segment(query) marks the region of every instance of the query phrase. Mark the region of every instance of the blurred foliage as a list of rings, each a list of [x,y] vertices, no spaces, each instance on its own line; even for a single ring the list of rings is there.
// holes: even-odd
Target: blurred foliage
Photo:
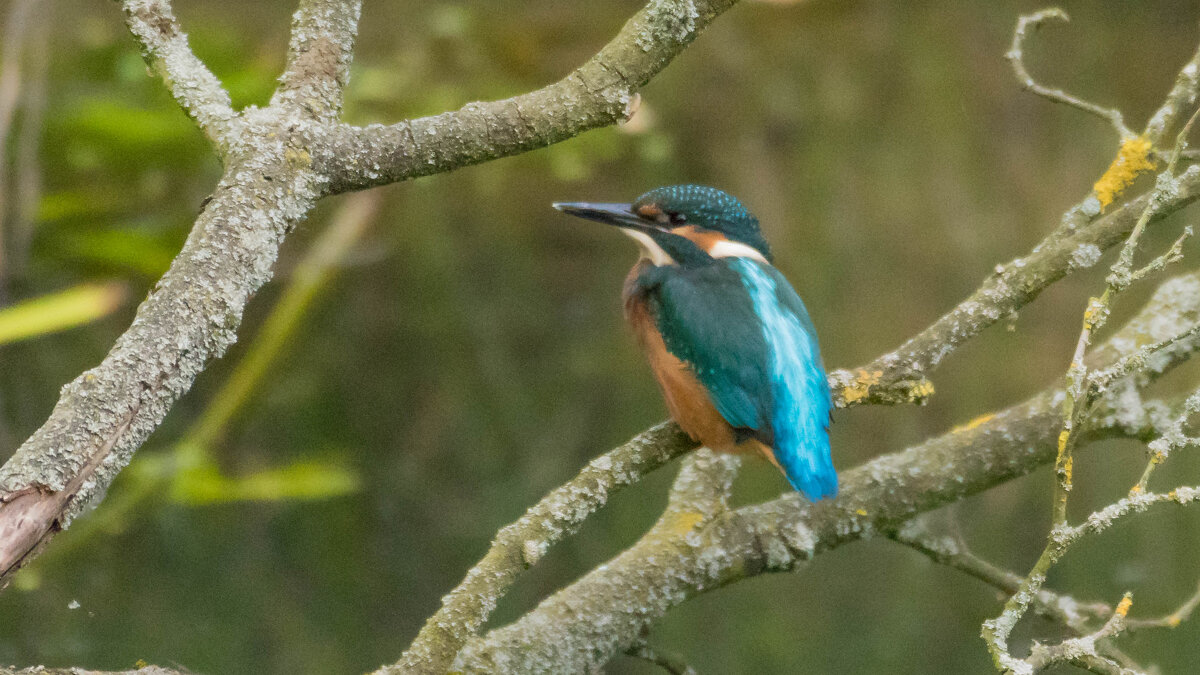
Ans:
[[[126,296],[126,289],[119,283],[89,283],[79,285],[65,290],[36,297],[0,309],[0,345],[41,336],[50,333],[74,327],[100,319],[117,309]]]
[[[995,266],[1029,249],[1109,165],[1117,146],[1106,124],[1020,92],[1003,59],[1017,15],[1039,6],[1025,2],[750,2],[723,17],[643,92],[643,110],[625,127],[599,130],[544,150],[386,189],[379,222],[298,315],[264,378],[204,444],[188,440],[258,345],[280,337],[270,321],[301,261],[345,197],[322,206],[285,246],[277,277],[249,306],[240,344],[201,377],[92,516],[80,519],[0,602],[0,662],[122,668],[142,659],[213,673],[361,672],[394,659],[501,527],[592,457],[664,416],[662,402],[620,320],[619,286],[633,253],[626,241],[557,215],[547,204],[562,199],[626,200],[653,186],[689,180],[717,185],[743,198],[763,221],[781,264],[815,316],[829,366],[855,366],[897,345],[953,305]],[[13,303],[102,279],[147,293],[181,244],[220,168],[200,135],[146,71],[113,3],[47,0],[42,5],[53,28],[42,158],[45,190],[23,275],[2,280]],[[989,672],[978,624],[999,607],[993,591],[887,542],[870,541],[821,556],[798,575],[758,579],[691,600],[655,628],[652,641],[686,656],[702,672]],[[526,91],[559,78],[601,46],[640,3],[367,1],[346,110],[349,122],[387,122]],[[900,448],[1059,381],[1087,298],[1102,282],[1101,266],[1052,288],[1008,325],[987,333],[934,374],[939,394],[924,408],[855,410],[837,415],[833,439],[839,468]],[[1039,32],[1027,54],[1035,77],[1121,109],[1136,126],[1152,111],[1199,40],[1197,7],[1180,1],[1129,2],[1066,2],[1074,22]],[[1168,611],[1195,586],[1200,535],[1195,514],[1178,511],[1133,520],[1063,561],[1053,586],[1109,602],[1134,589],[1135,613]],[[177,11],[196,49],[243,106],[266,103],[282,63],[293,2],[177,1]],[[0,455],[43,423],[63,384],[99,360],[133,316],[131,302],[89,327],[0,346]],[[496,612],[501,623],[634,541],[659,513],[670,470],[623,494],[527,575]],[[1023,573],[1040,549],[1049,515],[1049,476],[1042,472],[947,510],[976,550]],[[1106,444],[1080,456],[1075,504],[1080,513],[1121,493],[1141,466],[1135,444]],[[1194,622],[1171,632],[1135,634],[1128,651],[1177,673],[1200,661],[1200,628]],[[774,496],[786,487],[772,467],[749,462],[735,489],[739,503]],[[1182,456],[1158,478],[1196,483],[1200,460]],[[654,673],[646,664],[618,657],[609,672]],[[1200,370],[1193,366],[1162,383],[1177,388]],[[1131,293],[1113,324],[1138,305]]]

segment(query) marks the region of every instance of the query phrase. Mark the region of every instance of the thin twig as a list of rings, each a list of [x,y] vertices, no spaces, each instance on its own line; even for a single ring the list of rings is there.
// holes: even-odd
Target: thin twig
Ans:
[[[972,553],[958,537],[936,537],[925,531],[919,520],[914,520],[898,530],[888,533],[889,538],[928,557],[934,562],[962,572],[983,582],[1009,595],[1016,593],[1021,585],[1022,577],[1013,572],[1000,568]],[[1081,635],[1086,633],[1090,621],[1107,619],[1112,613],[1112,607],[1103,603],[1085,603],[1068,596],[1043,589],[1038,592],[1033,600],[1034,611],[1041,615],[1055,620]]]
[[[1174,611],[1164,616],[1150,619],[1127,619],[1127,629],[1131,631],[1152,628],[1176,628],[1191,617],[1196,608],[1200,606],[1200,585],[1198,585],[1197,590]]]
[[[1150,455],[1145,468],[1139,479],[1129,492],[1131,496],[1147,492],[1149,481],[1156,468],[1166,462],[1172,452],[1186,447],[1200,444],[1200,439],[1185,435],[1183,430],[1191,416],[1200,410],[1200,388],[1186,398],[1181,410],[1159,437],[1148,443],[1147,448]]]
[[[1064,406],[1064,425],[1059,441],[1059,449],[1055,470],[1056,478],[1053,513],[1053,525],[1056,529],[1066,524],[1068,499],[1072,486],[1072,449],[1074,445],[1072,433],[1078,421],[1086,411],[1084,403],[1089,377],[1084,358],[1094,333],[1106,324],[1113,299],[1137,280],[1144,278],[1147,270],[1163,268],[1169,261],[1178,259],[1182,243],[1190,233],[1190,227],[1163,256],[1136,273],[1133,269],[1135,251],[1160,199],[1175,189],[1176,178],[1174,174],[1181,152],[1186,148],[1186,137],[1200,112],[1199,107],[1178,134],[1170,160],[1165,170],[1159,176],[1155,189],[1106,278],[1106,286],[1101,296],[1090,301],[1083,318],[1083,325],[1067,372],[1066,399]]]
[[[1200,325],[1192,329],[1158,342],[1141,347],[1135,352],[1124,357],[1112,365],[1103,369],[1091,370],[1086,373],[1086,380],[1085,384],[1086,398],[1090,401],[1110,384],[1146,367],[1148,360],[1182,341],[1188,340],[1200,333]]]
[[[1083,317],[1083,325],[1066,375],[1065,396],[1062,408],[1063,420],[1057,443],[1052,509],[1052,529],[1042,553],[1016,591],[1005,604],[999,616],[983,623],[982,636],[997,668],[1016,673],[1028,673],[1032,661],[1015,658],[1008,649],[1008,637],[1044,584],[1048,571],[1066,551],[1084,526],[1094,522],[1097,513],[1082,525],[1074,529],[1067,524],[1067,505],[1073,486],[1073,451],[1079,440],[1077,428],[1087,416],[1089,405],[1095,398],[1095,389],[1089,390],[1090,375],[1085,357],[1093,336],[1107,321],[1113,299],[1137,280],[1178,258],[1186,232],[1167,253],[1136,272],[1133,268],[1134,254],[1140,239],[1162,198],[1177,189],[1178,179],[1174,173],[1191,128],[1200,112],[1198,108],[1178,134],[1166,169],[1159,174],[1156,185],[1111,269],[1102,296],[1090,300]],[[1018,56],[1014,63],[1019,63],[1019,46],[1024,28],[1049,18],[1065,19],[1065,15],[1056,10],[1048,10],[1021,19],[1014,40],[1014,50]],[[1126,375],[1129,367],[1145,364],[1146,357],[1136,358],[1116,366],[1114,377]],[[1071,653],[1076,644],[1044,648],[1043,653],[1058,655]],[[1097,668],[1107,664],[1121,666],[1093,652]],[[1153,458],[1142,479],[1147,481],[1154,464]],[[1117,503],[1149,496],[1144,492]],[[1174,341],[1169,340],[1156,351],[1169,348]]]
[[[1026,662],[1036,672],[1060,663],[1070,663],[1094,672],[1128,675],[1134,672],[1112,659],[1099,655],[1096,651],[1097,642],[1115,637],[1124,630],[1126,617],[1132,603],[1132,595],[1126,592],[1109,618],[1100,629],[1089,635],[1068,639],[1054,645],[1035,644]]]
[[[1050,88],[1036,82],[1029,73],[1024,63],[1023,46],[1030,30],[1039,28],[1044,23],[1051,20],[1066,22],[1070,19],[1064,10],[1056,8],[1049,8],[1030,14],[1021,16],[1014,34],[1010,49],[1005,56],[1011,64],[1017,79],[1025,89],[1050,100],[1076,108],[1106,120],[1112,125],[1121,139],[1133,137],[1133,133],[1125,124],[1121,112],[1114,108],[1106,108],[1071,95],[1060,89]]]

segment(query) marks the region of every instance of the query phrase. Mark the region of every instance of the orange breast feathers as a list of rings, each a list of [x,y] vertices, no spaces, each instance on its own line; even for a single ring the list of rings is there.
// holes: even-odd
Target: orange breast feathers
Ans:
[[[631,294],[626,296],[626,317],[633,328],[662,392],[670,415],[690,437],[715,451],[738,453],[759,453],[778,467],[772,450],[757,440],[749,439],[737,444],[735,432],[716,409],[711,397],[687,364],[669,353],[646,305],[644,296]],[[631,276],[636,275],[639,270],[635,268]]]
[[[626,318],[632,326],[662,392],[671,417],[694,439],[715,450],[734,451],[735,442],[733,430],[716,409],[707,391],[684,362],[668,352],[643,297],[634,295],[626,300]]]

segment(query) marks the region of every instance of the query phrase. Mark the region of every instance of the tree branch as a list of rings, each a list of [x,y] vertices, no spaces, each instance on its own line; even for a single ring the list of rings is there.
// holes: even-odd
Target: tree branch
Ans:
[[[637,436],[625,444],[594,460],[575,478],[551,492],[516,521],[500,530],[485,557],[468,572],[465,579],[443,599],[443,605],[426,623],[399,663],[380,672],[443,672],[468,638],[474,636],[500,598],[507,592],[521,572],[537,563],[551,546],[575,531],[587,517],[604,505],[610,495],[697,445],[674,423],[662,423]]]
[[[1143,134],[1154,146],[1159,146],[1166,138],[1176,120],[1194,108],[1200,89],[1200,46],[1192,57],[1181,69],[1171,90],[1165,98],[1163,103],[1148,122]]]
[[[302,107],[314,118],[333,121],[341,112],[342,94],[349,79],[349,72],[361,9],[361,0],[301,0],[299,7],[294,15],[286,69],[280,79],[280,85],[271,100],[271,106]]]
[[[591,129],[606,126],[629,117],[634,94],[697,37],[716,17],[736,4],[737,0],[652,0],[626,23],[617,36],[585,63],[560,81],[533,92],[500,101],[470,103],[459,110],[385,126],[338,126],[329,153],[316,158],[317,169],[330,177],[332,193],[362,189],[463,167],[549,145]]]
[[[1042,646],[1025,660],[1013,656],[1008,646],[1009,635],[1044,584],[1051,568],[1073,543],[1088,530],[1068,525],[1067,505],[1073,488],[1074,449],[1080,443],[1077,428],[1082,427],[1100,387],[1089,387],[1091,370],[1084,359],[1093,336],[1107,322],[1114,299],[1135,281],[1146,276],[1147,271],[1134,272],[1134,253],[1158,201],[1173,190],[1178,177],[1173,173],[1197,115],[1193,115],[1178,134],[1168,165],[1159,175],[1149,201],[1111,268],[1102,294],[1089,300],[1076,346],[1065,376],[1065,397],[1062,405],[1063,421],[1057,443],[1051,529],[1044,549],[1018,588],[1007,600],[999,616],[984,622],[981,634],[997,668],[1023,675],[1055,663],[1066,662],[1093,668],[1104,666],[1120,668],[1119,664],[1095,652],[1095,640],[1109,636],[1105,630],[1048,647]],[[1129,362],[1144,362],[1141,350],[1118,360],[1111,372],[1118,374]],[[1128,595],[1109,622],[1114,626],[1113,635],[1124,625],[1120,622],[1131,600]],[[1167,260],[1179,256],[1170,252],[1142,269],[1162,268]],[[1128,499],[1112,506],[1116,508],[1126,501],[1151,497],[1136,487]],[[1156,342],[1157,349],[1169,349],[1173,339]],[[1138,485],[1147,479],[1155,464],[1153,458]],[[1182,236],[1171,251],[1178,250]],[[1179,335],[1189,335],[1195,328]]]
[[[926,556],[935,562],[973,577],[1009,595],[1017,591],[1023,578],[1015,573],[998,567],[972,553],[961,540],[955,537],[937,537],[926,531],[918,519],[914,519],[896,531],[888,533],[889,538]],[[1057,621],[1081,635],[1085,632],[1089,620],[1104,619],[1112,614],[1112,607],[1103,603],[1083,603],[1074,598],[1043,589],[1038,592],[1033,600],[1034,608],[1039,614]]]
[[[642,629],[693,595],[766,572],[790,570],[813,556],[846,543],[896,529],[913,516],[1005,482],[1053,461],[1061,417],[1062,390],[1048,391],[972,426],[959,428],[900,453],[884,456],[842,474],[839,497],[812,505],[789,493],[767,503],[722,512],[705,525],[672,531],[661,522],[634,546],[541,603],[537,608],[514,623],[469,641],[454,666],[468,672],[532,672],[587,671],[633,645]],[[1162,340],[1187,331],[1200,320],[1200,275],[1185,275],[1163,284],[1141,313],[1092,355],[1111,358],[1133,348],[1138,339]],[[1104,398],[1088,432],[1095,437],[1140,434],[1147,424],[1140,398],[1113,393]],[[1156,357],[1157,374],[1187,359],[1200,345],[1194,338],[1179,342]]]
[[[229,95],[215,76],[193,53],[173,13],[169,0],[123,0],[123,5],[128,28],[140,44],[143,56],[150,69],[161,78],[172,96],[220,151],[223,156],[232,141],[236,116]]]
[[[1065,236],[1056,236],[1057,230],[1041,242],[1026,256],[998,266],[975,292],[916,336],[909,339],[897,349],[853,370],[838,370],[829,374],[836,402],[840,407],[864,403],[895,403],[925,397],[933,388],[922,384],[925,373],[938,365],[942,359],[987,328],[1034,300],[1048,286],[1074,271],[1095,265],[1103,251],[1126,239],[1151,201],[1151,194],[1144,194],[1082,228]],[[1156,203],[1149,222],[1155,222],[1191,203],[1200,195],[1200,168],[1190,169],[1178,179],[1178,189]]]
[[[413,165],[383,163],[378,174],[367,160],[389,145],[374,135],[422,129],[421,155],[419,175],[448,170],[467,163],[552,143],[615,120],[612,94],[628,84],[609,83],[596,90],[603,74],[623,71],[640,86],[663,67],[735,0],[703,2],[655,0],[635,16],[616,39],[566,81],[541,92],[554,103],[525,116],[520,97],[498,105],[508,111],[496,119],[482,119],[486,105],[471,115],[463,111],[387,128],[354,129],[334,121],[345,81],[360,4],[354,0],[306,0],[296,12],[288,68],[271,106],[234,115],[218,82],[190,51],[166,0],[125,0],[131,30],[142,43],[149,63],[222,153],[227,169],[179,255],[103,362],[66,386],[50,418],[0,469],[0,561],[14,561],[0,568],[0,587],[54,535],[100,496],[210,359],[219,357],[234,340],[247,301],[268,280],[281,242],[318,200],[332,191],[362,188],[418,175]],[[365,144],[358,154],[344,154],[348,137]],[[470,133],[433,135],[453,127],[470,128]],[[466,117],[484,125],[463,126]]]

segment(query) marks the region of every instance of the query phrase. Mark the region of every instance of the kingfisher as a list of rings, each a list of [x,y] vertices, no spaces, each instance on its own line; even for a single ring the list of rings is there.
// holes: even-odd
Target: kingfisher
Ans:
[[[615,226],[638,243],[641,255],[626,279],[623,293],[625,314],[652,369],[672,418],[695,440],[718,452],[760,453],[783,471],[790,484],[812,502],[837,494],[837,476],[832,463],[828,431],[833,405],[813,323],[799,295],[772,263],[773,255],[756,219],[737,198],[715,188],[697,185],[674,185],[651,190],[630,203],[558,202],[552,206],[567,214]]]

